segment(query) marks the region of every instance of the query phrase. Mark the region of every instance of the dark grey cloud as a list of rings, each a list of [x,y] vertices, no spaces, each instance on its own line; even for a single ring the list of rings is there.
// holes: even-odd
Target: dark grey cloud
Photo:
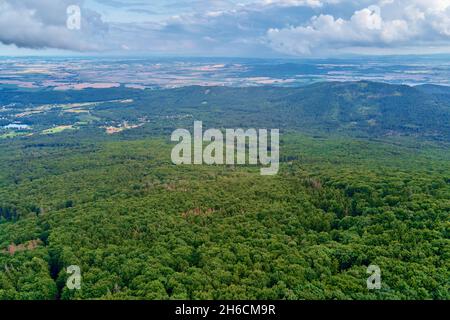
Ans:
[[[14,45],[20,48],[29,48],[36,49],[53,48],[80,51],[100,50],[106,48],[106,42],[104,36],[107,31],[107,25],[102,22],[100,15],[93,11],[83,7],[83,1],[69,0],[41,0],[37,1],[31,0],[0,0],[0,42],[7,45]],[[81,18],[81,30],[69,30],[66,23],[68,18],[67,9],[71,5],[78,5],[83,8]]]

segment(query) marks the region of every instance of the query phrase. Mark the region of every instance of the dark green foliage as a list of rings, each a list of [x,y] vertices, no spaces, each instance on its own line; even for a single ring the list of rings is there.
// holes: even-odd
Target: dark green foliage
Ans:
[[[238,127],[279,128],[283,130],[293,130],[316,134],[343,133],[359,137],[411,136],[429,140],[448,140],[450,136],[450,88],[435,86],[424,86],[414,87],[367,82],[347,82],[341,83],[326,82],[298,88],[253,87],[247,88],[213,87],[188,87],[164,90],[135,90],[123,88],[58,92],[47,92],[21,91],[4,89],[0,93],[2,105],[13,104],[9,116],[11,120],[19,120],[39,130],[54,125],[64,125],[80,123],[93,129],[103,125],[117,124],[126,121],[134,123],[143,118],[148,122],[145,127],[125,133],[137,138],[145,134],[162,133],[166,134],[181,125],[192,124],[193,119],[202,120],[207,127]],[[100,102],[95,106],[87,107],[88,113],[67,113],[55,108],[25,117],[15,118],[14,114],[32,106],[38,106],[43,104],[58,105],[84,102]],[[121,99],[133,99],[133,104],[116,102]]]
[[[109,137],[93,126],[55,135],[0,140],[0,299],[449,299],[450,259],[449,221],[450,203],[450,156],[447,137],[448,124],[443,123],[449,105],[420,100],[425,93],[413,88],[361,83],[348,84],[316,85],[309,89],[213,88],[205,95],[205,88],[189,88],[141,93],[131,111],[102,108],[93,110],[99,118],[196,113],[196,118],[221,127],[270,127],[283,126],[280,174],[273,177],[261,177],[257,167],[205,166],[173,166],[169,158],[172,146],[168,141],[172,128],[181,124],[191,127],[193,119],[158,119],[140,128]],[[71,265],[81,266],[82,290],[70,291],[65,285],[68,275],[65,269]],[[382,273],[382,290],[367,290],[367,267],[372,264],[380,266]],[[379,128],[373,130],[361,125],[366,117],[358,112],[370,102],[375,102],[364,113],[379,120]],[[416,133],[422,137],[382,137],[386,130],[400,130],[404,136]],[[356,138],[346,124],[357,121],[358,134],[369,133],[370,139]],[[419,129],[407,128],[405,124],[418,125]],[[221,109],[226,99],[230,110]],[[344,131],[351,135],[338,135],[336,131]],[[394,115],[404,120],[395,122]],[[314,131],[314,135],[299,132]],[[207,107],[201,104],[207,98]]]

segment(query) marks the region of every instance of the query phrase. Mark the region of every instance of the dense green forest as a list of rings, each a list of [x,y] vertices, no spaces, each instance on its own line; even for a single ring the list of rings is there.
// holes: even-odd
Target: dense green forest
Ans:
[[[449,133],[450,95],[443,89],[430,86],[415,88],[362,82],[345,84],[319,84],[304,88],[207,88],[195,87],[170,90],[88,90],[64,93],[3,90],[0,97],[10,120],[20,120],[33,128],[27,134],[0,139],[0,299],[450,299],[450,158]],[[281,166],[278,176],[263,177],[255,166],[176,166],[171,163],[170,131],[178,127],[191,128],[195,118],[211,126],[281,128]],[[101,100],[109,103],[83,106],[85,112],[66,113],[57,108],[32,109],[45,104],[72,104]],[[80,265],[82,273],[82,290],[68,290],[66,267]],[[380,290],[368,290],[366,284],[368,265],[379,265],[383,284]],[[38,132],[62,125],[75,125],[72,129],[43,135]],[[121,128],[116,134],[105,133],[104,125]],[[122,122],[140,124],[136,127],[119,127]],[[16,113],[35,111],[25,117]],[[133,99],[129,103],[117,99]]]
[[[201,120],[209,127],[275,128],[313,134],[344,134],[354,137],[367,138],[391,136],[406,136],[448,142],[450,138],[450,91],[447,87],[394,85],[364,82],[325,82],[297,88],[269,87],[249,87],[245,88],[219,87],[186,87],[162,90],[140,90],[124,88],[100,89],[89,89],[78,91],[56,91],[49,89],[20,89],[0,86],[0,127],[5,126],[14,121],[30,126],[32,132],[37,133],[56,126],[72,125],[74,129],[99,128],[103,126],[118,126],[126,122],[130,125],[146,125],[129,133],[137,138],[145,134],[162,133],[168,135],[174,127],[192,125],[194,119]],[[0,139],[3,132],[0,128]]]

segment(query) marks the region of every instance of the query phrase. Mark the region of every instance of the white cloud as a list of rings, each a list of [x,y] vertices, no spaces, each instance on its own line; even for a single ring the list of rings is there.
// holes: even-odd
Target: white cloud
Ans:
[[[447,46],[450,40],[450,0],[381,0],[377,4],[355,11],[349,19],[336,18],[332,15],[324,14],[312,17],[307,24],[295,27],[277,28],[271,28],[266,34],[271,47],[280,52],[296,55],[310,54],[328,51],[336,51],[356,47],[384,47],[388,46],[394,48],[427,45],[440,43]]]
[[[0,0],[0,43],[27,48],[54,48],[74,51],[103,50],[131,51],[192,55],[274,56],[280,53],[297,55],[340,52],[351,52],[356,47],[375,51],[416,47],[418,52],[426,48],[435,48],[436,52],[441,48],[450,46],[450,0],[152,0],[151,4],[144,0]],[[76,3],[82,6],[82,30],[77,33],[65,27],[67,5]],[[129,9],[160,12],[154,15],[141,15],[136,20],[136,14],[130,14]],[[94,11],[102,12],[107,24],[103,23],[100,15]]]

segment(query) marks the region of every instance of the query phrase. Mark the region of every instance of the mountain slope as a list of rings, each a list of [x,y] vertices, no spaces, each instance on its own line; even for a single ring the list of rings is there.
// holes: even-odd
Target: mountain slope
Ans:
[[[450,88],[433,86],[414,87],[367,82],[324,82],[297,88],[261,87],[232,88],[228,87],[186,87],[162,90],[136,90],[121,88],[61,92],[43,91],[25,91],[6,89],[0,90],[0,105],[6,106],[0,121],[0,126],[16,121],[43,129],[55,126],[83,123],[95,128],[100,128],[106,125],[118,125],[124,122],[136,123],[143,119],[167,131],[180,126],[192,125],[193,120],[202,120],[208,127],[237,127],[276,128],[314,133],[338,133],[369,137],[380,137],[388,135],[405,135],[429,139],[448,140],[450,136]],[[72,104],[87,103],[93,103],[84,109],[78,105],[76,112],[65,112]],[[62,104],[62,108],[56,108],[38,109],[43,105],[57,105]]]

